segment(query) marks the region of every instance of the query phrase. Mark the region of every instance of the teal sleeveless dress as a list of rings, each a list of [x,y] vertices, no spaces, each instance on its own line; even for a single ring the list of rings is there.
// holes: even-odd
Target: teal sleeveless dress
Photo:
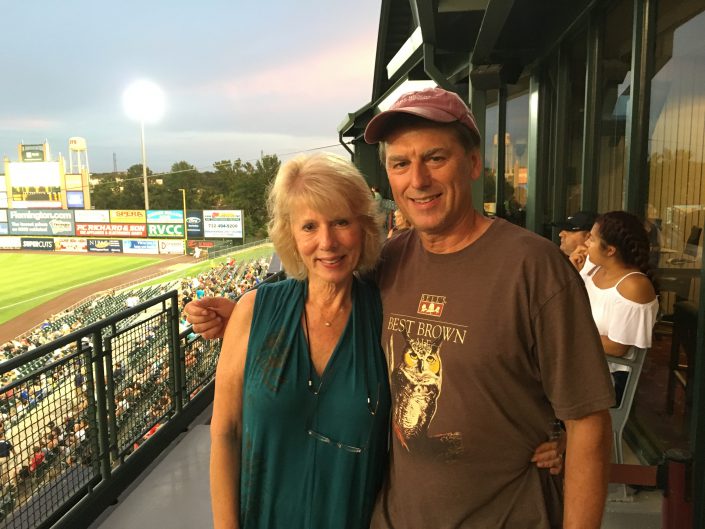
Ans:
[[[240,494],[240,521],[242,529],[367,529],[376,497],[386,473],[390,398],[386,366],[380,344],[382,314],[379,293],[376,286],[354,279],[351,314],[342,335],[322,375],[318,376],[310,363],[308,348],[301,322],[307,283],[293,280],[261,285],[257,291],[246,361],[243,394]]]

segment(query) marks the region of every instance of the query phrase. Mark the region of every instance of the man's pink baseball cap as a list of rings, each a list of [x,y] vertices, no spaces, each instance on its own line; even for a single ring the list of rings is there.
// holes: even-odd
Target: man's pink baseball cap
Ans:
[[[398,114],[409,114],[421,117],[438,123],[449,123],[458,121],[468,128],[478,143],[482,140],[474,117],[470,109],[456,93],[436,87],[403,94],[389,109],[375,116],[368,124],[365,130],[364,139],[369,144],[376,143],[384,139]]]

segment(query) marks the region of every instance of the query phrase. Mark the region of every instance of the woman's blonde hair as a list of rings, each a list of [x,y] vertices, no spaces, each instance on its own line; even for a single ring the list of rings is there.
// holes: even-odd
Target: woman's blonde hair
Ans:
[[[373,268],[378,260],[382,238],[382,215],[364,178],[355,166],[344,158],[330,153],[317,153],[310,155],[300,155],[282,164],[270,188],[267,205],[270,218],[268,225],[269,234],[288,276],[301,280],[307,278],[307,270],[298,252],[292,230],[291,219],[294,208],[306,207],[332,218],[342,215],[355,217],[361,224],[363,235],[361,254],[356,270],[364,272]]]

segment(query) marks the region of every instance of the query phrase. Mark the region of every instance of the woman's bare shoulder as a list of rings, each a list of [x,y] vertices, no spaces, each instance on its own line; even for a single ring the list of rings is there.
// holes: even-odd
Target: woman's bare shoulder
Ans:
[[[256,296],[256,289],[245,293],[239,298],[225,329],[223,349],[230,349],[232,345],[240,342],[244,338],[249,336],[249,331],[253,316]],[[246,340],[243,345],[246,347]]]
[[[644,304],[649,303],[657,297],[652,283],[648,277],[642,274],[632,274],[622,280],[617,287],[618,292],[625,298],[636,303]]]
[[[253,311],[256,297],[257,293],[257,289],[253,289],[243,294],[238,300],[236,307],[236,309],[244,311],[251,313]]]

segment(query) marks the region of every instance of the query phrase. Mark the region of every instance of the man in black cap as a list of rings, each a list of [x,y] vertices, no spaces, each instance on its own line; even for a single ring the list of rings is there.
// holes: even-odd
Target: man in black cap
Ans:
[[[585,244],[596,218],[597,214],[590,211],[581,210],[570,216],[563,222],[559,222],[553,223],[553,226],[559,229],[560,247],[564,254],[569,256],[580,246]]]

